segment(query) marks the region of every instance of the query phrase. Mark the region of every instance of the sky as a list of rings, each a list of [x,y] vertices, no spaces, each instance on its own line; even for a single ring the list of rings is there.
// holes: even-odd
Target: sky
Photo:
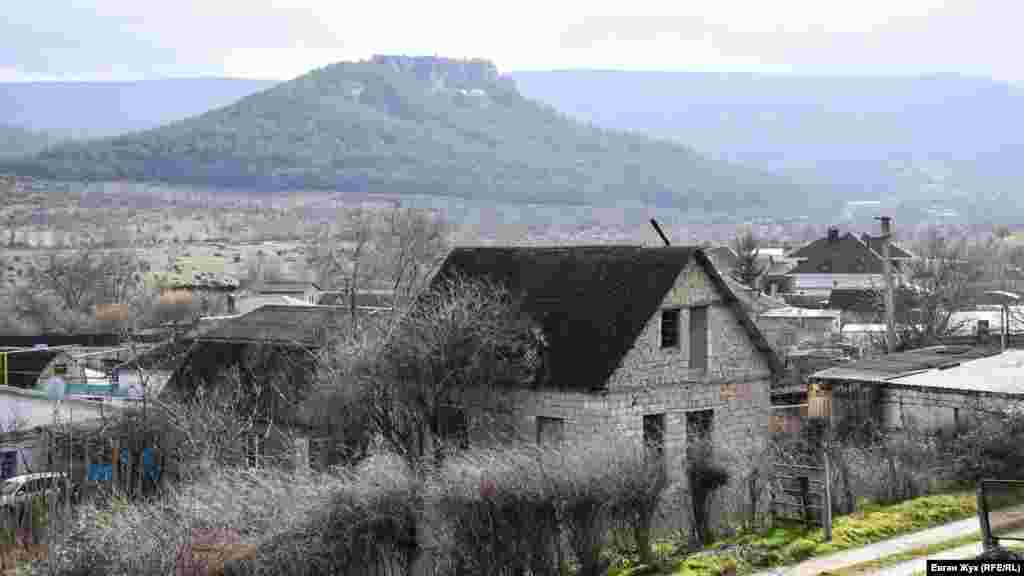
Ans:
[[[492,2],[448,0],[401,2],[334,0],[37,0],[9,3],[0,15],[0,81],[93,80],[132,80],[174,77],[223,76],[284,80],[336,61],[365,59],[374,54],[435,55],[458,58],[479,57],[494,61],[502,72],[569,68],[658,70],[742,71],[785,74],[870,75],[957,73],[1012,82],[1024,81],[1023,42],[1017,30],[1024,19],[1024,3],[1017,0],[715,0],[629,1],[585,0]]]

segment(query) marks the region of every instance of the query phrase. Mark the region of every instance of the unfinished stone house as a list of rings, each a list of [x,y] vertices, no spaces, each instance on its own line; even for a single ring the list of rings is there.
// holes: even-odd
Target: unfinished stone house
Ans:
[[[553,248],[458,248],[450,253],[432,282],[457,275],[500,283],[521,300],[522,309],[536,322],[546,344],[537,381],[508,392],[500,416],[506,426],[496,426],[473,408],[465,410],[469,437],[500,429],[511,430],[521,441],[552,442],[579,437],[631,438],[663,446],[661,453],[671,480],[683,478],[686,445],[696,439],[710,439],[718,449],[737,455],[731,462],[742,467],[762,445],[768,430],[771,380],[781,370],[776,355],[706,254],[701,249],[686,247],[590,246]]]

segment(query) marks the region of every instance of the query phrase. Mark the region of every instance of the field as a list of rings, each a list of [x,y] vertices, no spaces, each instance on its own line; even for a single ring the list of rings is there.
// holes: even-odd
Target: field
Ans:
[[[695,221],[685,213],[625,202],[610,207],[548,204],[496,204],[445,197],[406,196],[299,191],[275,194],[201,189],[115,182],[94,184],[27,181],[4,191],[5,201],[0,208],[0,284],[6,289],[26,283],[28,267],[54,250],[74,250],[82,248],[132,250],[150,268],[149,282],[159,274],[168,279],[187,279],[195,272],[238,277],[261,261],[288,276],[306,278],[304,241],[322,227],[342,220],[346,212],[358,207],[373,210],[398,205],[432,211],[452,223],[451,244],[547,244],[570,243],[657,245],[661,243],[648,220],[656,217],[674,244],[730,243],[740,226],[749,226],[762,240],[775,245],[797,245],[821,236],[829,222],[813,223],[797,219],[786,221]],[[933,223],[900,223],[898,236],[913,238]],[[991,233],[991,228],[956,228],[956,234],[976,238]],[[875,225],[867,214],[866,219],[848,222],[849,226],[870,231]]]

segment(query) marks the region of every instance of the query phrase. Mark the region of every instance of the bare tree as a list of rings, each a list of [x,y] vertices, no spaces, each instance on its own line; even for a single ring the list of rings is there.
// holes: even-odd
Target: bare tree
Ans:
[[[343,220],[339,223],[323,227],[307,245],[307,260],[324,286],[342,287],[346,290],[354,324],[356,317],[356,299],[360,290],[371,286],[392,288],[399,304],[406,303],[422,288],[430,272],[443,256],[447,248],[449,226],[444,220],[424,211],[397,206],[382,214],[359,208],[347,211]]]
[[[751,229],[745,229],[734,241],[734,249],[737,255],[737,259],[730,274],[738,281],[746,286],[756,288],[758,280],[766,268],[758,263],[759,249],[759,241]]]
[[[445,406],[464,406],[468,403],[490,403],[503,385],[533,380],[537,366],[535,362],[537,341],[529,319],[522,311],[517,301],[501,286],[471,279],[453,278],[441,282],[419,297],[414,309],[397,321],[380,350],[369,354],[361,366],[350,372],[349,397],[371,411],[368,417],[385,442],[413,458],[428,457],[435,452],[437,436],[443,428],[442,413]]]
[[[447,247],[447,239],[450,227],[447,222],[426,212],[395,206],[388,217],[390,242],[387,251],[390,259],[391,286],[397,302],[406,302],[423,287],[431,269],[439,263],[446,253]]]
[[[919,248],[918,258],[907,265],[906,275],[910,285],[907,302],[911,312],[901,328],[900,339],[904,348],[910,349],[937,344],[964,326],[953,317],[956,311],[973,304],[973,286],[983,276],[980,264],[968,256],[966,239],[950,240],[933,232]]]
[[[17,290],[14,297],[15,312],[18,317],[33,324],[42,331],[73,331],[97,324],[101,325],[115,319],[110,305],[127,304],[140,295],[141,277],[140,266],[133,253],[99,252],[84,250],[69,254],[50,253],[45,259],[43,264],[30,270],[30,285]],[[118,317],[117,322],[126,320]]]

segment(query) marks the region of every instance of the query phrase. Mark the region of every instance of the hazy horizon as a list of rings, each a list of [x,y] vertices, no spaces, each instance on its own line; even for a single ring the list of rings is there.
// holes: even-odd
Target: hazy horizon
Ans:
[[[1024,18],[1024,5],[982,0],[912,0],[896,3],[877,0],[845,5],[794,0],[763,5],[735,0],[674,5],[642,0],[625,6],[610,2],[522,3],[486,6],[451,1],[420,5],[369,4],[351,6],[312,0],[297,0],[282,8],[266,0],[209,3],[193,0],[166,5],[115,0],[98,0],[88,5],[70,0],[48,0],[11,5],[0,22],[0,34],[7,40],[0,52],[0,81],[121,81],[204,76],[284,80],[333,62],[366,58],[373,54],[441,55],[456,58],[478,57],[493,60],[503,72],[572,69],[657,70],[851,76],[897,76],[953,73],[1019,83],[1024,73],[1015,55],[1023,48],[1014,24]]]

